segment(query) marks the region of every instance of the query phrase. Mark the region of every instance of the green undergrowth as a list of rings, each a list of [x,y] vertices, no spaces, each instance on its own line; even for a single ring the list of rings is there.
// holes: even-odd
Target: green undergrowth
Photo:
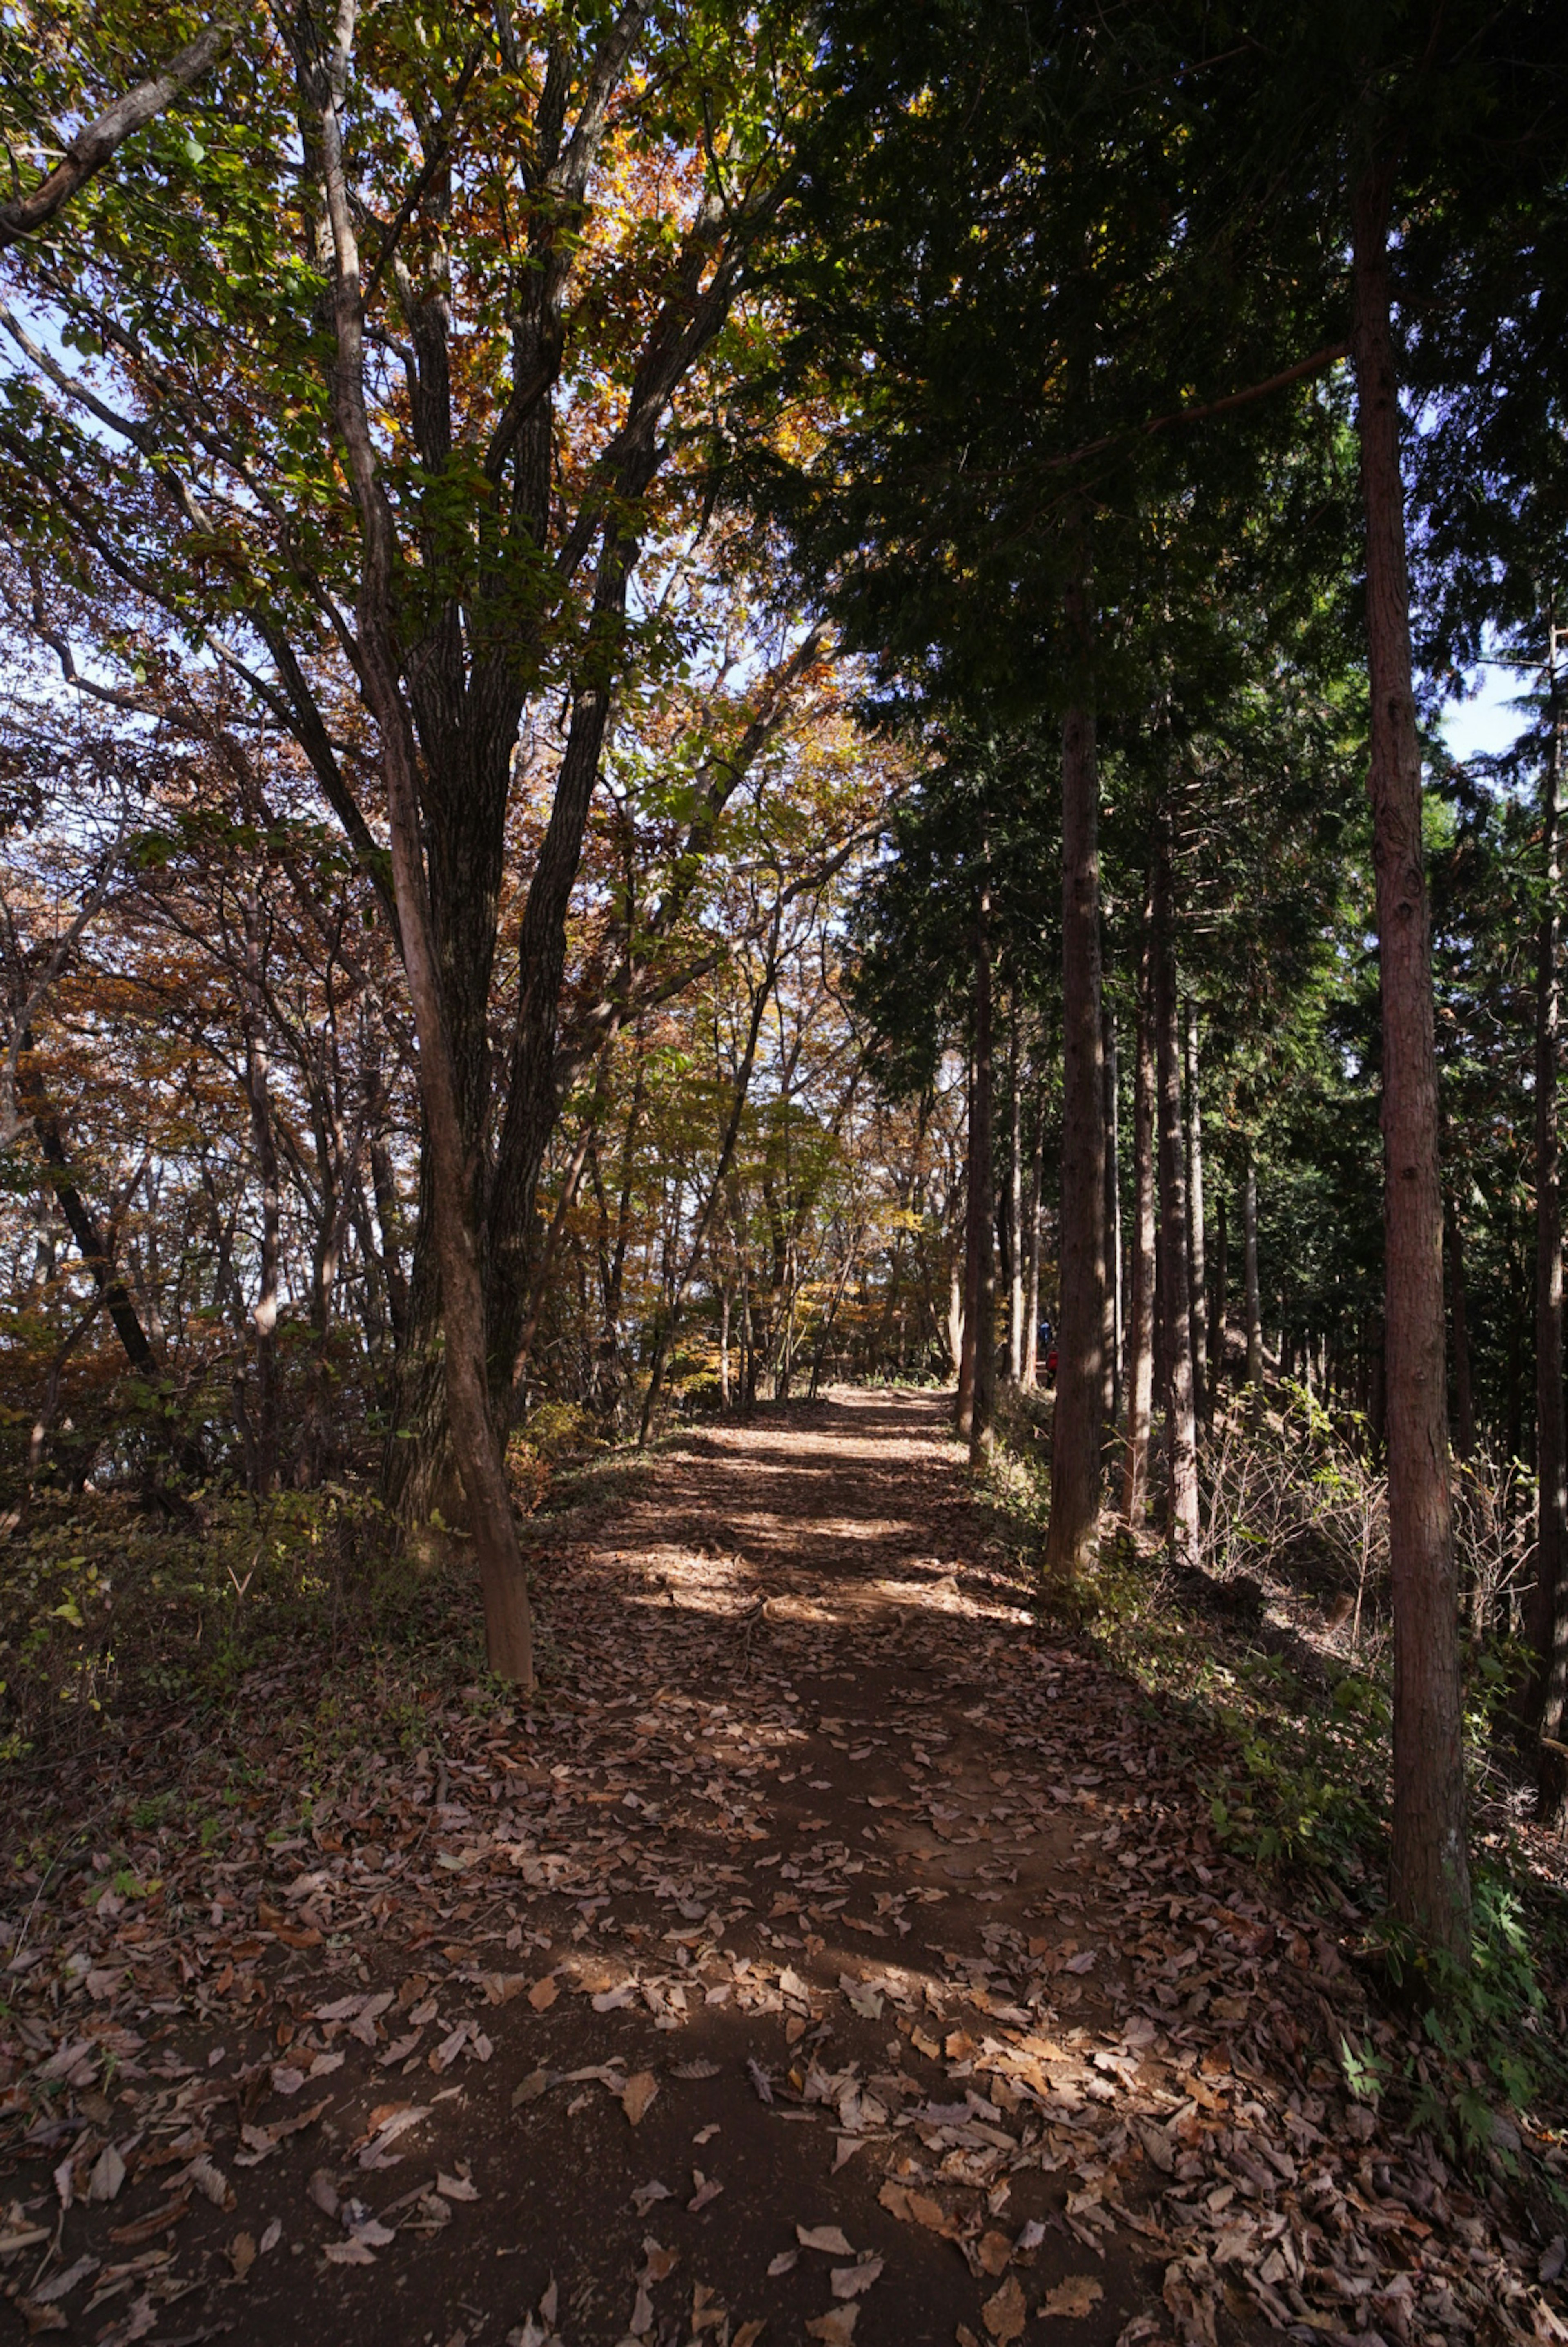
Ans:
[[[417,1737],[426,1706],[485,1676],[479,1594],[464,1537],[439,1517],[407,1537],[369,1491],[334,1482],[309,1491],[280,1491],[259,1501],[233,1485],[138,1491],[39,1490],[0,1538],[0,1771],[36,1768],[106,1745],[150,1719],[178,1713],[219,1728],[231,1710],[256,1698],[293,1706],[305,1687],[316,1740],[358,1734],[362,1705],[373,1702],[398,1735]],[[647,1464],[636,1451],[594,1444],[577,1412],[539,1411],[513,1444],[509,1462],[536,1601],[536,1668],[548,1686],[565,1669],[548,1625],[549,1550],[567,1516],[621,1505]]]
[[[1472,1790],[1473,1948],[1468,1966],[1433,1959],[1394,1928],[1384,1909],[1390,1803],[1391,1647],[1380,1624],[1383,1593],[1362,1574],[1358,1592],[1370,1628],[1359,1652],[1349,1655],[1313,1626],[1327,1619],[1320,1585],[1291,1603],[1289,1543],[1229,1536],[1225,1546],[1247,1556],[1247,1578],[1209,1580],[1109,1522],[1093,1568],[1070,1589],[1046,1583],[1041,1572],[1049,1497],[1049,1456],[1039,1413],[1013,1402],[981,1480],[982,1505],[1030,1604],[1061,1633],[1082,1635],[1172,1724],[1186,1727],[1196,1783],[1220,1847],[1277,1878],[1285,1895],[1312,1900],[1417,2034],[1400,2057],[1345,2047],[1346,2079],[1365,2098],[1397,2097],[1408,2121],[1445,2138],[1457,2155],[1506,2166],[1519,2156],[1520,2135],[1497,2111],[1503,2103],[1553,2128],[1568,2122],[1568,2060],[1560,2049],[1568,2020],[1568,1901],[1543,1864],[1541,1840],[1520,1828],[1511,1797],[1508,1695],[1518,1683],[1519,1654],[1505,1630],[1465,1644],[1464,1696]],[[1321,1456],[1300,1452],[1303,1479],[1343,1475],[1325,1425]],[[1278,1450],[1278,1423],[1261,1436]]]

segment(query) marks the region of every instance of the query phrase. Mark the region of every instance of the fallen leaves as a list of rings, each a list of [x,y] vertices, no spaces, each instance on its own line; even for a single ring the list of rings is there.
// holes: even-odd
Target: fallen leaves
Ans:
[[[819,1656],[820,1628],[768,1615],[745,1676],[716,1685],[712,1615],[677,1608],[661,1645],[629,1639],[623,1584],[636,1587],[635,1557],[613,1594],[587,1597],[576,1563],[551,1583],[575,1679],[521,1717],[485,1699],[429,1706],[426,1751],[324,1789],[310,1829],[275,1836],[278,1818],[257,1799],[255,1845],[231,1838],[219,1875],[181,1886],[192,1927],[175,1936],[150,1903],[115,1892],[107,1852],[85,1904],[6,1983],[0,2118],[38,2131],[36,2195],[0,2218],[0,2253],[23,2321],[50,2332],[123,2272],[108,2341],[153,2336],[182,2220],[242,2204],[203,2270],[227,2288],[255,2283],[283,2229],[261,2229],[290,2137],[325,2121],[310,2185],[290,2184],[296,2227],[312,2246],[269,2279],[381,2265],[410,2275],[426,2240],[510,2206],[518,2180],[563,2157],[592,2179],[610,2213],[585,2262],[609,2255],[628,2209],[654,2211],[672,2245],[645,2239],[615,2277],[614,2313],[641,2347],[675,2332],[674,2271],[689,2260],[691,2323],[677,2333],[755,2347],[761,2321],[737,2323],[701,2279],[705,2253],[729,2294],[795,2277],[832,2304],[804,2326],[825,2347],[849,2347],[867,2303],[888,2335],[921,2335],[910,2276],[945,2270],[969,2321],[958,2335],[1003,2347],[1026,2336],[1028,2274],[1046,2250],[1136,2270],[1145,2259],[1157,2312],[1123,2339],[1209,2347],[1227,2301],[1277,2329],[1329,2332],[1365,2319],[1390,2342],[1455,2332],[1490,2299],[1545,2347],[1564,2342],[1549,2301],[1515,2295],[1526,2269],[1502,2258],[1492,2204],[1473,2198],[1434,2154],[1393,2143],[1370,2110],[1347,2111],[1322,2051],[1317,1983],[1355,1982],[1210,1848],[1186,1790],[1149,1758],[1155,1729],[1128,1717],[1115,1682],[1077,1645],[1060,1648],[961,1612],[964,1641],[922,1654],[934,1671],[887,1695],[867,1685],[819,1718],[791,1674]],[[816,2219],[769,2258],[750,2235],[755,2201],[692,2168],[688,2186],[640,2181],[654,2145],[764,2147],[785,2207]],[[841,2219],[874,2191],[881,2211],[962,2253],[858,2248]],[[1101,2280],[1070,2273],[1043,2291],[1038,2314],[1059,2324],[1106,2317]],[[109,2263],[77,2261],[27,2294],[60,2207]],[[520,2321],[515,2299],[480,2335],[550,2347],[561,2337],[552,2290]],[[493,2051],[506,2066],[514,2123],[497,2127],[477,2106]],[[845,1752],[854,1790],[830,1799],[813,1736]],[[1533,2245],[1528,2287],[1553,2289],[1568,2263],[1562,2244]],[[503,2294],[519,2269],[476,2260]],[[655,2060],[669,2034],[700,2050]],[[858,2161],[857,2198],[834,2179]]]
[[[825,2342],[825,2347],[848,2347],[852,2338],[859,2312],[859,2306],[853,2303],[832,2309],[827,2313],[806,2323],[805,2328],[809,2337]]]
[[[808,2228],[798,2224],[796,2228],[797,2239],[801,2247],[832,2255],[850,2257],[854,2255],[852,2246],[840,2227],[831,2224]]]
[[[842,2301],[852,2300],[861,2295],[877,2281],[883,2270],[883,2259],[873,2255],[850,2267],[833,2269],[830,2274],[830,2285],[834,2298]]]
[[[1095,2278],[1084,2275],[1072,2275],[1065,2278],[1046,2293],[1040,2309],[1043,2313],[1061,2319],[1076,2320],[1086,2318],[1104,2297],[1103,2285]]]
[[[982,2314],[986,2330],[998,2347],[1009,2347],[1023,2336],[1026,2321],[1026,2306],[1023,2290],[1015,2275],[1010,2275],[998,2291],[983,2304]]]
[[[628,2078],[620,2096],[621,2106],[630,2125],[635,2127],[640,2125],[658,2094],[658,2082],[653,2072],[642,2071]]]
[[[881,2205],[901,2221],[911,2221],[947,2238],[957,2238],[957,2228],[954,2219],[932,2197],[889,2178],[881,2186],[878,2196]]]

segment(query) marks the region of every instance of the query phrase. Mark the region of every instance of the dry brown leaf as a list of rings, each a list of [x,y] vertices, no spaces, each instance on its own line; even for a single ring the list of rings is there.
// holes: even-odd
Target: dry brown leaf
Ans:
[[[237,2234],[228,2246],[227,2254],[236,2278],[244,2281],[258,2255],[256,2240],[249,2231],[242,2230]]]
[[[854,2303],[835,2308],[826,2314],[805,2324],[808,2335],[825,2342],[825,2347],[848,2347],[852,2337],[860,2309]]]
[[[1042,2311],[1057,2318],[1074,2320],[1086,2318],[1104,2296],[1103,2285],[1095,2278],[1085,2275],[1069,2275],[1050,2291],[1042,2302]]]
[[[621,2106],[627,2119],[634,2127],[639,2125],[657,2095],[659,2083],[653,2073],[646,2071],[636,2074],[627,2080],[620,2096]]]
[[[527,1993],[528,2002],[535,2013],[541,2013],[549,2009],[556,2000],[559,1993],[558,1984],[553,1975],[546,1974],[534,1983]]]
[[[982,2272],[994,2279],[1004,2271],[1012,2257],[1013,2244],[1006,2235],[996,2229],[990,2229],[983,2233],[975,2252]]]
[[[176,2226],[190,2210],[191,2194],[187,2190],[182,2192],[161,2211],[134,2222],[110,2229],[108,2239],[117,2246],[131,2248],[138,2247]]]
[[[937,2199],[932,2199],[929,2192],[911,2192],[909,2196],[909,2211],[916,2225],[924,2225],[928,2232],[938,2232],[950,2241],[958,2240],[958,2225]]]
[[[881,2257],[873,2256],[849,2267],[832,2269],[830,2284],[836,2299],[847,2301],[860,2297],[876,2282],[884,2269]]]
[[[1016,2276],[1010,2274],[998,2291],[983,2305],[982,2311],[985,2327],[998,2347],[1008,2347],[1023,2336],[1026,2321],[1026,2310],[1023,2293]]]
[[[856,2252],[840,2227],[833,2225],[825,2225],[809,2228],[796,2224],[797,2240],[801,2247],[843,2257],[853,2257]]]
[[[63,2309],[56,2305],[46,2304],[24,2297],[15,2301],[25,2322],[30,2335],[66,2330],[68,2326],[67,2319]]]
[[[757,2342],[761,2337],[766,2326],[765,2321],[753,2319],[741,2325],[733,2337],[732,2347],[757,2347]]]
[[[329,2262],[341,2265],[365,2266],[372,2265],[377,2261],[373,2252],[361,2239],[351,2239],[344,2241],[326,2244],[324,2254]]]

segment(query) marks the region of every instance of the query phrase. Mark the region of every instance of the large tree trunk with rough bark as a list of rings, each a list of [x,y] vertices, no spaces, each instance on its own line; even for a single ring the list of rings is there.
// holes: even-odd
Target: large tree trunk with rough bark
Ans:
[[[974,1176],[978,1135],[975,1056],[972,1046],[968,1071],[966,1131],[964,1236],[962,1267],[956,1281],[959,1300],[957,1391],[955,1400],[955,1430],[960,1440],[968,1442],[973,1433],[975,1392],[977,1312],[980,1239],[977,1202],[979,1194]],[[950,1310],[950,1328],[955,1317]]]
[[[1028,1264],[1022,1382],[1026,1390],[1036,1388],[1040,1372],[1039,1346],[1045,1145],[1045,1095],[1043,1084],[1036,1090],[1034,1142],[1032,1158],[1027,1223],[1028,1235]]]
[[[1538,935],[1535,1030],[1537,1542],[1536,1588],[1530,1627],[1535,1655],[1535,1715],[1546,1741],[1540,1747],[1539,1778],[1543,1809],[1556,1817],[1568,1799],[1568,1768],[1559,1749],[1568,1712],[1568,1587],[1564,1587],[1565,1491],[1562,1225],[1558,1104],[1560,1003],[1560,796],[1563,775],[1563,729],[1557,674],[1557,630],[1553,622],[1549,658],[1551,736],[1543,772],[1541,800],[1544,891]]]
[[[1129,1268],[1129,1303],[1125,1375],[1126,1428],[1121,1511],[1130,1529],[1142,1522],[1146,1502],[1149,1435],[1153,1389],[1156,1245],[1155,1236],[1155,1114],[1156,1074],[1153,1015],[1152,907],[1145,898],[1137,985],[1134,1083],[1133,1225]]]
[[[1019,1017],[1015,988],[1010,1024],[1008,1068],[1010,1146],[1007,1204],[1008,1258],[1008,1371],[1010,1383],[1016,1388],[1022,1384],[1024,1348],[1025,1277],[1024,1251],[1023,1095],[1020,1061],[1021,1046]]]
[[[1063,726],[1063,992],[1064,1127],[1062,1143],[1058,1367],[1053,1440],[1052,1494],[1045,1561],[1047,1573],[1064,1579],[1086,1566],[1095,1543],[1101,1502],[1105,1271],[1104,1194],[1105,1151],[1100,1007],[1101,966],[1097,770],[1095,713],[1082,702],[1068,709]],[[1089,622],[1086,579],[1079,578],[1068,590],[1067,616],[1087,665]]]
[[[1381,158],[1366,166],[1352,190],[1353,345],[1366,539],[1366,595],[1370,688],[1370,764],[1382,1029],[1382,1122],[1385,1148],[1385,1345],[1390,1568],[1394,1638],[1393,1813],[1390,1900],[1393,1917],[1424,1942],[1463,1961],[1470,1951],[1470,1900],[1455,1568],[1451,1523],[1433,995],[1422,825],[1421,768],[1412,679],[1398,385],[1391,332],[1388,241],[1393,168]]]
[[[1225,1383],[1227,1361],[1228,1239],[1228,1219],[1227,1199],[1222,1190],[1217,1204],[1212,1301],[1208,1320],[1210,1337],[1208,1396],[1211,1418]]]
[[[1119,1155],[1119,1076],[1115,1021],[1108,1002],[1102,1002],[1102,1044],[1105,1102],[1105,1278],[1104,1407],[1106,1425],[1114,1428],[1120,1418],[1122,1393],[1123,1296],[1121,1266],[1122,1244]]]
[[[978,1460],[992,1438],[995,1404],[996,1256],[993,1183],[993,1102],[994,1094],[989,876],[983,878],[974,934],[974,1062],[973,1114],[969,1172],[974,1272],[973,1400],[970,1437],[972,1459]]]
[[[1188,1243],[1188,1216],[1182,1106],[1180,1018],[1176,949],[1171,828],[1168,815],[1162,822],[1156,856],[1154,897],[1154,1020],[1156,1040],[1160,1222],[1161,1299],[1166,1334],[1166,1384],[1164,1396],[1168,1467],[1167,1531],[1173,1553],[1196,1556],[1199,1527]]]
[[[1212,1410],[1208,1354],[1203,1147],[1199,1060],[1198,1018],[1196,1004],[1189,999],[1186,1004],[1184,1023],[1186,1148],[1188,1195],[1190,1297],[1195,1414],[1199,1426],[1207,1425]]]

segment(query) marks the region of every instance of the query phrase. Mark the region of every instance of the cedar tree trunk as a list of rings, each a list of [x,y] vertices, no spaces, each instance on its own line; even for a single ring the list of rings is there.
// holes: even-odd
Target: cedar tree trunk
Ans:
[[[1470,1947],[1470,1902],[1455,1572],[1450,1507],[1434,1015],[1422,825],[1420,757],[1412,683],[1398,388],[1391,332],[1388,238],[1393,169],[1381,159],[1369,164],[1352,191],[1353,344],[1366,538],[1366,591],[1370,693],[1370,767],[1382,1024],[1383,1129],[1385,1146],[1385,1355],[1390,1566],[1394,1637],[1393,1806],[1390,1902],[1394,1917],[1424,1942],[1464,1961]]]

